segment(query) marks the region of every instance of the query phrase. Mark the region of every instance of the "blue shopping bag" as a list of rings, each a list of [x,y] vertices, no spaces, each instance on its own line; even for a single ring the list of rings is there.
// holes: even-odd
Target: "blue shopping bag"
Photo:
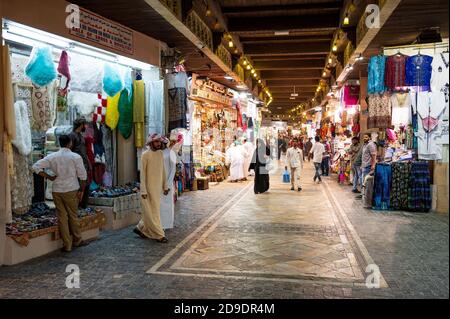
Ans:
[[[286,170],[288,169],[286,169],[283,174],[283,183],[290,183],[290,175],[288,171]]]

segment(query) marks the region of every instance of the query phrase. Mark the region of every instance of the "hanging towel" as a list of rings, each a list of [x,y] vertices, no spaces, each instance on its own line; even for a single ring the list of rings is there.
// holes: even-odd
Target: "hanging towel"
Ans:
[[[118,127],[119,131],[124,138],[127,139],[131,136],[133,127],[133,105],[129,97],[128,90],[124,89],[120,95],[118,108],[119,112],[119,120]]]
[[[144,147],[144,142],[145,136],[144,132],[145,112],[145,85],[143,80],[136,80],[133,85],[134,89],[133,94],[133,121],[135,124],[135,145],[138,149]]]
[[[117,127],[119,120],[119,111],[118,107],[120,95],[120,92],[113,97],[107,97],[107,104],[108,106],[106,110],[106,114],[105,121],[107,126],[112,130],[113,130]]]

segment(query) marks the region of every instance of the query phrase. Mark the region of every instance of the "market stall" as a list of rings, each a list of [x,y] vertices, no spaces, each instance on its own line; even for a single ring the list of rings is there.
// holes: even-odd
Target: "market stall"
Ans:
[[[193,158],[195,165],[195,174],[197,181],[197,189],[206,189],[209,182],[219,182],[223,181],[227,178],[228,174],[225,164],[225,153],[227,149],[236,139],[243,136],[244,131],[242,117],[240,101],[235,98],[235,92],[224,86],[214,82],[201,78],[194,74],[192,80],[192,84],[191,93],[189,98],[193,103],[192,131]]]
[[[370,58],[369,65],[368,92],[368,129],[373,130],[373,137],[379,148],[379,160],[375,170],[373,199],[371,207],[378,210],[405,210],[419,212],[427,212],[436,207],[437,187],[433,179],[433,167],[448,164],[448,92],[449,62],[448,42],[441,43],[385,48],[383,53]],[[445,177],[439,179],[435,182],[445,184]]]
[[[137,175],[135,157],[129,156],[127,161],[119,160],[121,152],[130,147],[135,150],[144,146],[145,98],[144,90],[146,73],[159,69],[146,63],[116,54],[126,49],[129,54],[133,48],[124,48],[125,42],[136,35],[130,30],[95,15],[98,27],[107,25],[120,31],[123,42],[118,50],[118,42],[109,43],[113,52],[86,44],[91,38],[86,38],[85,27],[94,16],[84,9],[79,28],[69,29],[67,38],[3,18],[3,36],[7,60],[6,67],[10,71],[8,81],[12,89],[17,135],[11,144],[12,161],[9,168],[12,217],[6,225],[8,236],[5,257],[5,264],[13,264],[45,254],[61,246],[55,221],[23,223],[28,220],[34,221],[35,205],[52,205],[52,183],[33,173],[31,166],[40,159],[59,150],[58,138],[61,134],[71,134],[73,120],[84,117],[88,124],[84,137],[87,159],[84,167],[89,167],[87,192],[94,194],[114,191],[114,185],[135,180]],[[100,228],[106,223],[105,208],[108,217],[127,221],[128,225],[136,221],[136,217],[124,218],[125,213],[135,214],[137,208],[127,210],[116,205],[113,214],[106,208],[91,200],[89,217],[80,211],[83,239],[97,238]],[[109,225],[115,224],[109,218]],[[27,224],[29,228],[20,227]],[[54,213],[49,211],[48,217]]]

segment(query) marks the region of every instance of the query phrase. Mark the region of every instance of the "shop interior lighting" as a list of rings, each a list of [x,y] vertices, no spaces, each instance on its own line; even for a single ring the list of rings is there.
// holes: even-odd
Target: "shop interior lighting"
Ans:
[[[332,64],[333,63],[333,59],[330,57],[328,61],[329,64]]]
[[[143,70],[149,70],[153,67],[151,65],[137,60],[111,53],[105,50],[100,49],[68,39],[43,31],[16,23],[9,21],[5,23],[6,27],[3,29],[2,36],[4,39],[12,42],[21,43],[33,47],[43,45],[48,45],[51,47],[76,53],[85,55],[103,60],[109,62],[117,63],[125,66]]]
[[[252,69],[251,68],[250,64],[248,64],[246,68],[248,70]]]
[[[214,29],[216,30],[220,29],[221,26],[218,20],[219,19],[216,19],[214,25]]]
[[[232,40],[231,39],[228,43],[229,48],[233,48],[234,46],[234,44]]]
[[[248,60],[243,60],[243,65],[246,66],[248,62],[246,61]]]
[[[260,85],[262,83],[261,79],[259,79],[258,82]]]
[[[333,52],[337,52],[338,49],[336,44],[333,44],[332,50]]]
[[[327,72],[325,70],[322,75],[324,77],[328,76],[327,75]]]
[[[255,73],[255,69],[252,69],[251,72],[253,75]]]
[[[361,53],[360,53],[358,57],[357,56],[356,61],[360,61],[364,60],[364,58]]]
[[[205,13],[207,17],[212,16],[212,12],[210,8],[208,7],[210,6],[207,6],[206,13]]]
[[[228,75],[225,75],[224,78],[228,80],[233,80],[233,77]]]

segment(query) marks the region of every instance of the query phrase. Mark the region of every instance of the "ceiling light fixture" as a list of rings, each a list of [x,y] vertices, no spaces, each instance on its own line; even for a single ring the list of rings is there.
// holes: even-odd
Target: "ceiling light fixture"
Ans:
[[[343,25],[349,25],[350,21],[349,20],[348,12],[347,12],[343,22]]]
[[[363,58],[362,53],[360,53],[358,57],[357,56],[356,61],[360,61],[364,60],[364,56]]]
[[[274,35],[279,36],[285,36],[290,34],[290,31],[288,30],[284,31],[276,31],[275,30]]]
[[[252,69],[251,72],[253,75],[255,73],[255,69]]]
[[[252,69],[251,68],[250,64],[248,64],[246,68],[248,70]]]
[[[325,70],[322,75],[324,77],[328,76],[327,75],[327,72]]]
[[[234,78],[232,76],[226,75],[223,77],[228,80],[232,80]]]
[[[333,59],[331,57],[328,59],[328,63],[331,64],[333,63]]]
[[[231,39],[228,43],[229,48],[233,48],[234,46],[234,44],[232,40]]]
[[[332,50],[333,52],[337,52],[338,48],[336,44],[337,43],[333,44]]]
[[[206,13],[205,13],[207,17],[211,16],[212,15],[212,11],[210,10],[209,6],[207,6]]]

